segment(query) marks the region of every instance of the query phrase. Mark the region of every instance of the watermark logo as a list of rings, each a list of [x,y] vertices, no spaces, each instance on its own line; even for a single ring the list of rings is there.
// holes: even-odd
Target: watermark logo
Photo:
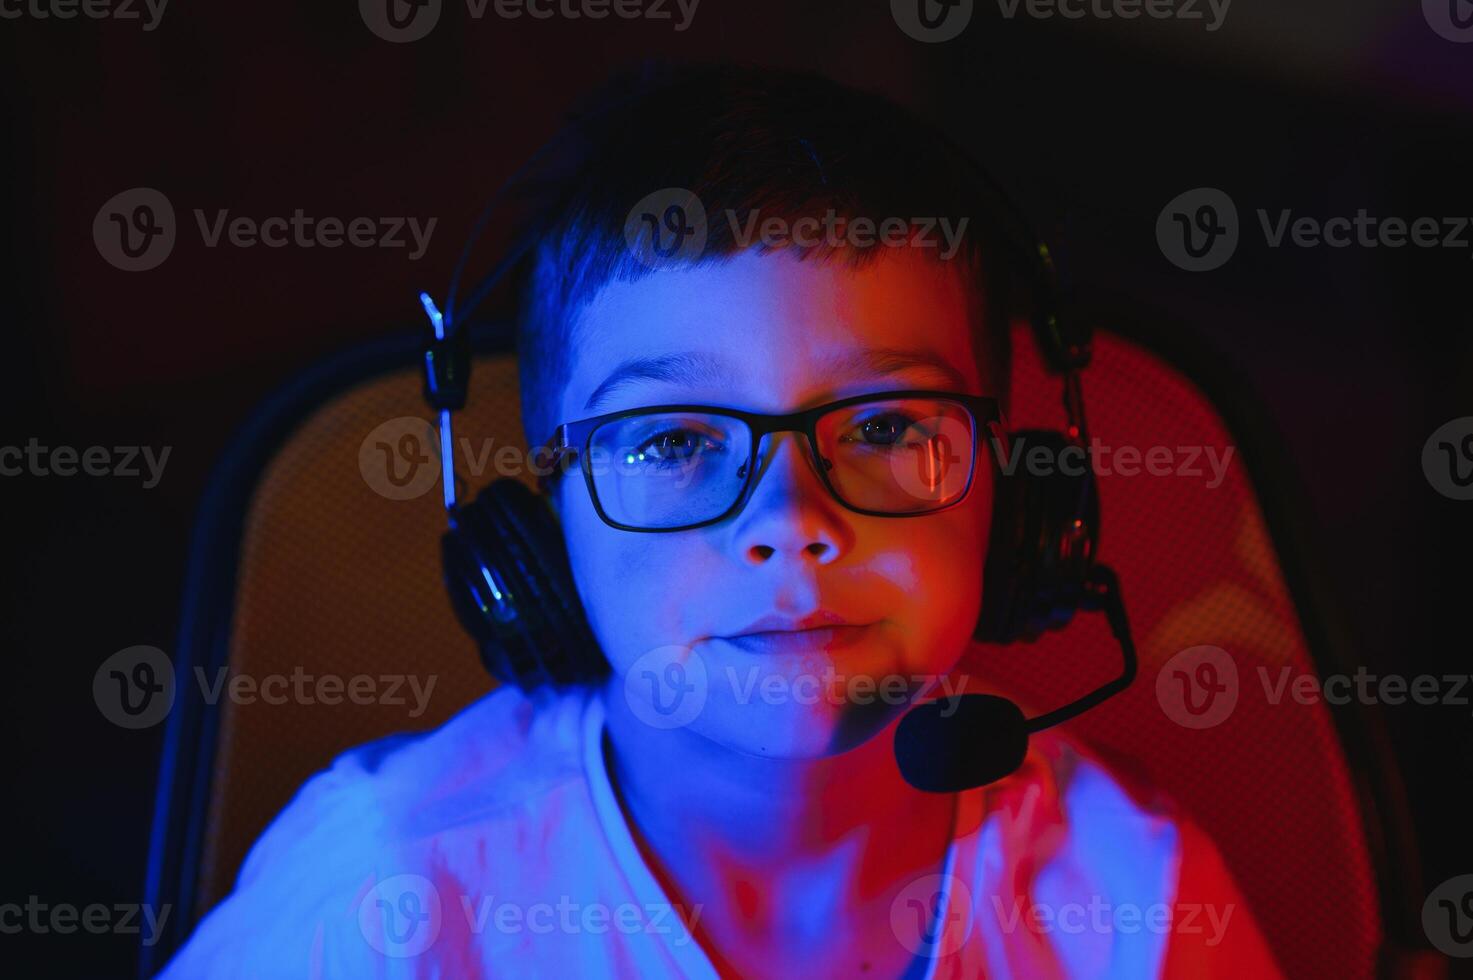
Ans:
[[[971,891],[962,879],[953,875],[934,874],[912,881],[891,901],[890,920],[892,932],[901,945],[914,954],[928,958],[937,958],[951,955],[963,947],[973,928]]]
[[[892,17],[899,28],[912,39],[925,43],[940,43],[954,39],[966,29],[974,14],[974,0],[891,0]]]
[[[70,20],[80,16],[93,20],[141,21],[144,33],[154,31],[160,24],[169,0],[70,0],[0,0],[0,19],[15,20],[27,17],[38,20]]]
[[[906,435],[902,452],[893,453],[889,458],[893,478],[902,490],[916,499],[926,501],[946,501],[958,496],[965,487],[970,475],[972,432],[968,423],[954,416],[939,416],[912,423],[909,428],[916,436]]]
[[[432,31],[438,22],[442,11],[442,0],[359,0],[359,12],[366,26],[378,37],[392,43],[407,43],[422,39]]]
[[[1267,706],[1289,703],[1302,706],[1359,704],[1397,706],[1409,703],[1425,706],[1467,706],[1470,702],[1468,691],[1473,691],[1473,674],[1416,675],[1376,674],[1361,665],[1352,673],[1315,674],[1286,664],[1275,667],[1260,665],[1253,668]],[[1182,651],[1166,662],[1157,677],[1157,699],[1167,716],[1184,727],[1198,729],[1213,727],[1226,719],[1241,701],[1237,665],[1227,652],[1217,647],[1199,646]]]
[[[425,419],[410,416],[391,419],[374,428],[361,442],[358,455],[360,473],[366,484],[375,492],[388,499],[401,501],[420,497],[439,482],[441,473],[438,432],[434,425]]]
[[[1224,906],[1188,902],[1140,904],[1131,902],[1115,903],[1100,895],[1092,895],[1087,903],[1074,901],[1057,904],[1033,901],[1026,904],[1015,899],[1008,908],[1000,896],[992,895],[990,901],[1001,931],[1009,935],[1016,933],[1020,926],[1037,935],[1056,933],[1075,935],[1090,933],[1101,935],[1150,933],[1205,936],[1203,944],[1210,949],[1222,942],[1236,906],[1231,902]]]
[[[1409,245],[1418,248],[1469,249],[1467,232],[1471,222],[1469,216],[1421,216],[1414,218],[1372,215],[1362,206],[1352,215],[1344,214],[1325,218],[1295,214],[1292,208],[1254,209],[1267,248],[1400,248]],[[1177,196],[1159,213],[1156,230],[1159,248],[1168,260],[1187,271],[1209,271],[1220,267],[1230,259],[1240,239],[1235,202],[1224,192],[1214,188],[1197,188]]]
[[[1222,26],[1232,0],[1207,0],[1199,6],[1199,0],[997,0],[999,9],[1004,19],[1013,20],[1021,10],[1028,18],[1044,20],[1060,17],[1067,20],[1081,20],[1087,18],[1098,20],[1134,20],[1143,16],[1156,20],[1203,21],[1206,33],[1213,33]]]
[[[1427,22],[1433,31],[1446,40],[1456,43],[1466,43],[1473,42],[1473,4],[1466,0],[1422,0],[1422,11]]]
[[[656,269],[688,263],[700,257],[706,247],[708,236],[707,215],[703,204],[695,193],[685,188],[671,187],[661,189],[647,195],[634,205],[627,215],[624,230],[626,245],[638,260],[649,268]]]
[[[1239,692],[1239,680],[1236,662],[1226,650],[1216,646],[1200,645],[1179,652],[1163,664],[1156,681],[1156,698],[1168,717],[1183,727],[1194,729],[1207,729],[1219,725],[1231,715],[1237,703]]]
[[[142,729],[154,726],[166,717],[173,706],[176,694],[174,669],[167,655],[160,648],[141,645],[121,650],[108,657],[94,674],[93,685],[94,700],[103,716],[109,721],[125,729]]]
[[[1220,267],[1228,261],[1236,250],[1239,236],[1238,217],[1234,202],[1226,193],[1216,188],[1202,187],[1183,192],[1171,200],[1160,212],[1156,225],[1157,242],[1164,256],[1175,265],[1187,271],[1209,271]]]
[[[721,210],[732,242],[741,250],[760,246],[767,251],[789,248],[837,250],[844,248],[868,249],[874,247],[923,249],[934,252],[941,261],[950,261],[961,252],[970,218],[938,216],[884,216],[846,215],[833,208],[796,217],[763,213],[759,207],[742,212],[728,207]],[[685,188],[665,188],[644,196],[627,214],[624,229],[626,245],[640,263],[654,269],[693,262],[702,255],[710,237],[709,213],[697,195]]]
[[[171,253],[176,240],[176,221],[172,204],[162,192],[148,187],[137,187],[116,194],[101,206],[94,219],[93,238],[99,253],[108,263],[121,270],[131,272],[147,271],[160,265]]]
[[[1430,485],[1440,494],[1454,500],[1473,500],[1473,415],[1449,421],[1433,432],[1424,445],[1422,455],[1423,471]]]
[[[942,705],[941,717],[949,717],[956,710],[971,679],[967,675],[841,673],[832,664],[817,672],[805,671],[790,675],[751,665],[743,670],[727,664],[712,677],[712,669],[693,648],[678,644],[659,647],[641,656],[624,676],[625,697],[635,716],[656,729],[673,729],[691,724],[706,706],[713,680],[719,682],[718,689],[736,705],[760,704],[767,707],[827,705],[836,708],[886,705],[897,709],[912,706],[933,691]]]
[[[419,956],[437,940],[442,924],[442,907],[439,892],[428,878],[414,874],[400,874],[381,881],[370,889],[359,904],[358,917],[360,931],[371,947],[381,954],[393,958],[406,958]]]
[[[494,437],[475,439],[461,435],[453,444],[459,455],[458,476],[479,479],[491,468],[498,477],[521,478],[529,474],[537,479],[578,464],[597,480],[610,474],[622,480],[657,479],[665,489],[686,490],[703,462],[698,453],[677,461],[673,469],[662,467],[651,471],[638,445],[616,447],[596,443],[578,457],[565,456],[558,462],[543,450],[530,451],[510,441],[498,446]],[[405,500],[420,497],[438,482],[441,473],[439,432],[433,424],[417,417],[407,416],[389,420],[372,430],[359,445],[359,473],[372,490],[390,499]],[[0,448],[0,474],[5,473],[4,448]]]
[[[142,478],[142,489],[152,489],[159,484],[173,447],[165,445],[159,452],[150,446],[98,446],[78,447],[65,445],[53,447],[41,444],[37,437],[31,437],[25,446],[0,446],[0,476],[11,477],[26,475],[34,477],[109,476],[131,479]],[[140,461],[148,472],[140,468]]]
[[[235,705],[339,705],[345,703],[361,706],[375,705],[408,708],[407,717],[419,718],[427,709],[439,675],[392,674],[368,675],[313,674],[298,665],[288,673],[257,675],[236,672],[227,666],[216,667],[212,677],[202,666],[193,667],[193,677],[204,703],[214,705],[224,699]],[[153,646],[135,646],[114,653],[98,668],[93,681],[94,699],[104,717],[123,728],[140,729],[155,726],[167,716],[177,698],[176,673],[165,652]]]
[[[614,931],[627,935],[638,934],[670,936],[671,945],[683,946],[695,941],[692,933],[703,911],[703,905],[698,903],[689,907],[664,903],[637,904],[628,902],[612,905],[601,902],[580,902],[567,895],[560,895],[557,901],[518,902],[498,899],[495,895],[460,895],[460,903],[470,934],[480,936],[490,927],[502,935],[549,934],[577,935],[581,934],[604,935]]]
[[[906,247],[933,250],[941,261],[950,261],[960,252],[969,219],[925,216],[848,217],[831,208],[818,215],[810,214],[792,220],[775,214],[763,217],[759,209],[751,209],[743,219],[735,209],[725,209],[724,214],[733,239],[743,250],[759,244],[768,249],[821,247],[832,250],[848,247],[863,249],[879,246],[890,248]]]
[[[1005,444],[994,436],[989,439],[1001,470],[1006,476],[1013,476],[1020,466],[1032,476],[1049,477],[1056,473],[1079,478],[1089,470],[1099,477],[1116,476],[1130,478],[1140,476],[1203,479],[1206,489],[1214,490],[1223,485],[1236,451],[1235,446],[1191,445],[1171,446],[1160,444],[1144,447],[1136,445],[1108,445],[1098,436],[1093,436],[1087,445],[1070,443],[1061,448],[1045,443],[1029,444],[1026,436],[1015,436]]]
[[[298,207],[289,215],[273,215],[262,218],[232,214],[229,209],[215,209],[213,213],[197,208],[191,210],[204,247],[212,249],[224,246],[245,249],[261,246],[272,250],[288,247],[333,249],[338,247],[404,249],[410,261],[416,261],[425,254],[438,219],[400,216],[339,218],[310,215]],[[173,250],[179,234],[173,206],[163,192],[141,186],[117,194],[100,208],[93,222],[93,239],[102,257],[117,268],[131,272],[152,270],[161,264]]]
[[[657,729],[668,730],[686,726],[698,717],[705,705],[709,688],[707,668],[701,656],[691,647],[675,644],[658,647],[640,656],[631,666],[624,678],[625,698],[634,715],[646,724]]]
[[[1431,943],[1440,951],[1454,958],[1473,958],[1473,874],[1464,874],[1445,881],[1430,893],[1422,908],[1422,920],[1425,934]]]
[[[148,904],[120,903],[113,905],[95,903],[80,907],[70,903],[48,903],[31,894],[24,905],[14,902],[0,904],[0,934],[11,935],[27,932],[39,935],[52,934],[71,935],[79,930],[95,935],[113,934],[138,936],[142,946],[150,947],[156,944],[172,909],[168,904],[156,907]]]
[[[540,21],[555,19],[600,21],[612,17],[623,20],[670,21],[677,33],[688,30],[701,0],[465,0],[466,15],[473,21],[481,22],[489,13],[501,20],[518,20],[524,18]],[[442,10],[442,0],[359,0],[360,16],[371,32],[382,39],[394,43],[407,43],[425,38],[438,24]]]

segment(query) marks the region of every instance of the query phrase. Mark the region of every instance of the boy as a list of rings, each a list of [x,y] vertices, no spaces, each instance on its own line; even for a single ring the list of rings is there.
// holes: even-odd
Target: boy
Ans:
[[[1193,826],[1147,808],[1057,734],[1037,737],[1022,770],[992,786],[954,795],[921,794],[900,779],[891,751],[894,726],[909,702],[965,686],[960,665],[979,615],[993,485],[974,411],[987,398],[1006,403],[1011,269],[1000,215],[976,194],[977,178],[933,132],[886,102],[808,77],[709,67],[619,83],[580,131],[581,150],[553,191],[557,211],[533,248],[520,327],[523,417],[530,445],[542,445],[559,425],[655,406],[708,406],[602,424],[612,451],[593,481],[565,472],[549,485],[579,595],[611,675],[598,686],[493,692],[433,733],[387,739],[347,753],[307,784],[252,849],[233,894],[206,919],[164,976],[1116,977],[1277,975],[1270,953],[1214,849]],[[660,205],[648,211],[671,248],[632,247],[626,229],[665,188],[705,206],[704,242]],[[778,415],[844,401],[817,424],[818,447],[797,431],[774,432],[750,446],[723,409]],[[925,426],[972,425],[939,472],[917,473],[908,446]],[[945,506],[920,509],[915,500],[939,487]]]

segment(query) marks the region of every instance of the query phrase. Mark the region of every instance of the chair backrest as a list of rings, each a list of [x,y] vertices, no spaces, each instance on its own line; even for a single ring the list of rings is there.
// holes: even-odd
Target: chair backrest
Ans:
[[[1235,441],[1201,391],[1153,354],[1116,336],[1102,333],[1087,381],[1091,431],[1103,447],[1168,447],[1173,467],[1193,463],[1200,475],[1102,475],[1102,557],[1119,572],[1140,650],[1141,675],[1131,690],[1069,726],[1106,760],[1172,796],[1216,840],[1289,976],[1372,974],[1383,930],[1367,835],[1345,754],[1325,707],[1266,698],[1258,671],[1316,672],[1254,492],[1239,455],[1214,486],[1205,446],[1222,458]],[[490,688],[473,646],[455,622],[440,579],[438,541],[445,523],[417,370],[410,348],[327,397],[298,400],[298,416],[278,431],[256,479],[239,495],[239,551],[196,559],[235,562],[217,611],[188,610],[181,644],[208,647],[179,657],[213,684],[220,665],[247,679],[300,676],[312,699],[220,699],[218,713],[196,704],[171,728],[151,865],[154,890],[181,897],[175,941],[229,891],[249,846],[305,779],[350,746],[396,731],[432,728]],[[1030,645],[983,648],[982,673],[1035,704],[1056,704],[1114,666],[1116,655],[1102,624],[1082,622]],[[508,354],[478,356],[469,408],[457,419],[461,472],[475,488],[497,476],[497,449],[525,447],[520,431],[515,364]],[[1175,722],[1156,681],[1176,653],[1200,644],[1224,648],[1235,662],[1240,682],[1234,711],[1213,728],[1194,729]],[[1059,427],[1058,384],[1045,377],[1029,337],[1017,334],[1013,425]],[[315,679],[341,677],[340,703],[328,704]],[[422,713],[416,713],[416,695],[434,680]],[[197,696],[197,685],[180,683],[181,697]]]
[[[1118,572],[1140,656],[1140,675],[1125,693],[1069,724],[1068,730],[1123,772],[1165,792],[1215,840],[1288,976],[1372,976],[1382,936],[1381,910],[1361,802],[1332,718],[1324,704],[1300,704],[1286,691],[1276,705],[1264,691],[1265,675],[1275,691],[1282,676],[1318,675],[1256,495],[1274,488],[1252,486],[1239,445],[1201,389],[1148,350],[1109,334],[1102,334],[1085,380],[1091,440],[1097,444],[1102,529],[1098,554]],[[1085,620],[1030,644],[987,648],[978,672],[1030,702],[1049,707],[1109,676],[1119,659],[1103,622]],[[1021,333],[1016,336],[1012,428],[1063,428],[1059,382],[1047,377],[1034,346]],[[1208,707],[1206,689],[1191,687],[1193,706],[1213,711],[1198,718],[1184,711],[1175,655],[1199,646],[1217,647],[1231,659],[1232,668],[1212,654],[1217,684],[1229,683],[1229,668],[1237,671],[1236,694],[1224,692]],[[1234,452],[1215,486],[1210,453],[1221,461],[1230,448]],[[1128,446],[1139,454],[1134,463],[1116,458]],[[1183,725],[1209,721],[1225,713],[1221,721],[1203,729]],[[1159,449],[1148,473],[1144,466],[1154,446]]]

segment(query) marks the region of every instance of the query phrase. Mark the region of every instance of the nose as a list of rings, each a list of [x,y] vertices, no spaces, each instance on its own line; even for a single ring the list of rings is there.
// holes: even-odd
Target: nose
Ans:
[[[841,507],[826,490],[814,467],[820,465],[808,450],[805,438],[798,432],[771,433],[764,438],[765,446],[759,446],[754,486],[735,523],[734,546],[745,561],[758,566],[780,558],[822,565],[834,562],[852,547],[853,530]]]

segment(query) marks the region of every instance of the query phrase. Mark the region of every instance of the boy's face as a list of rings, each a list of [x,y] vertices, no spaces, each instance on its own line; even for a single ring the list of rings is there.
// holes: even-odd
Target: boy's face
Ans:
[[[931,515],[900,518],[867,516],[845,509],[816,476],[804,436],[793,431],[765,437],[756,485],[743,509],[720,523],[685,531],[642,533],[609,528],[594,511],[585,481],[575,468],[560,483],[555,495],[576,584],[595,634],[616,675],[611,691],[630,699],[633,713],[661,728],[677,724],[733,750],[783,758],[813,758],[845,751],[884,729],[923,688],[953,669],[978,618],[993,487],[987,458],[979,453],[972,488],[963,503]],[[718,263],[656,271],[634,282],[610,282],[584,310],[576,332],[570,380],[561,399],[559,421],[660,404],[693,403],[780,414],[870,392],[928,389],[985,395],[972,345],[968,301],[959,270],[911,250],[893,249],[863,268],[749,251]],[[633,378],[590,410],[586,402],[603,381],[629,360],[676,354],[705,357],[719,369],[702,377]],[[804,637],[734,638],[765,615],[799,618],[829,612],[854,625]],[[859,366],[858,354],[904,352],[883,370]]]

